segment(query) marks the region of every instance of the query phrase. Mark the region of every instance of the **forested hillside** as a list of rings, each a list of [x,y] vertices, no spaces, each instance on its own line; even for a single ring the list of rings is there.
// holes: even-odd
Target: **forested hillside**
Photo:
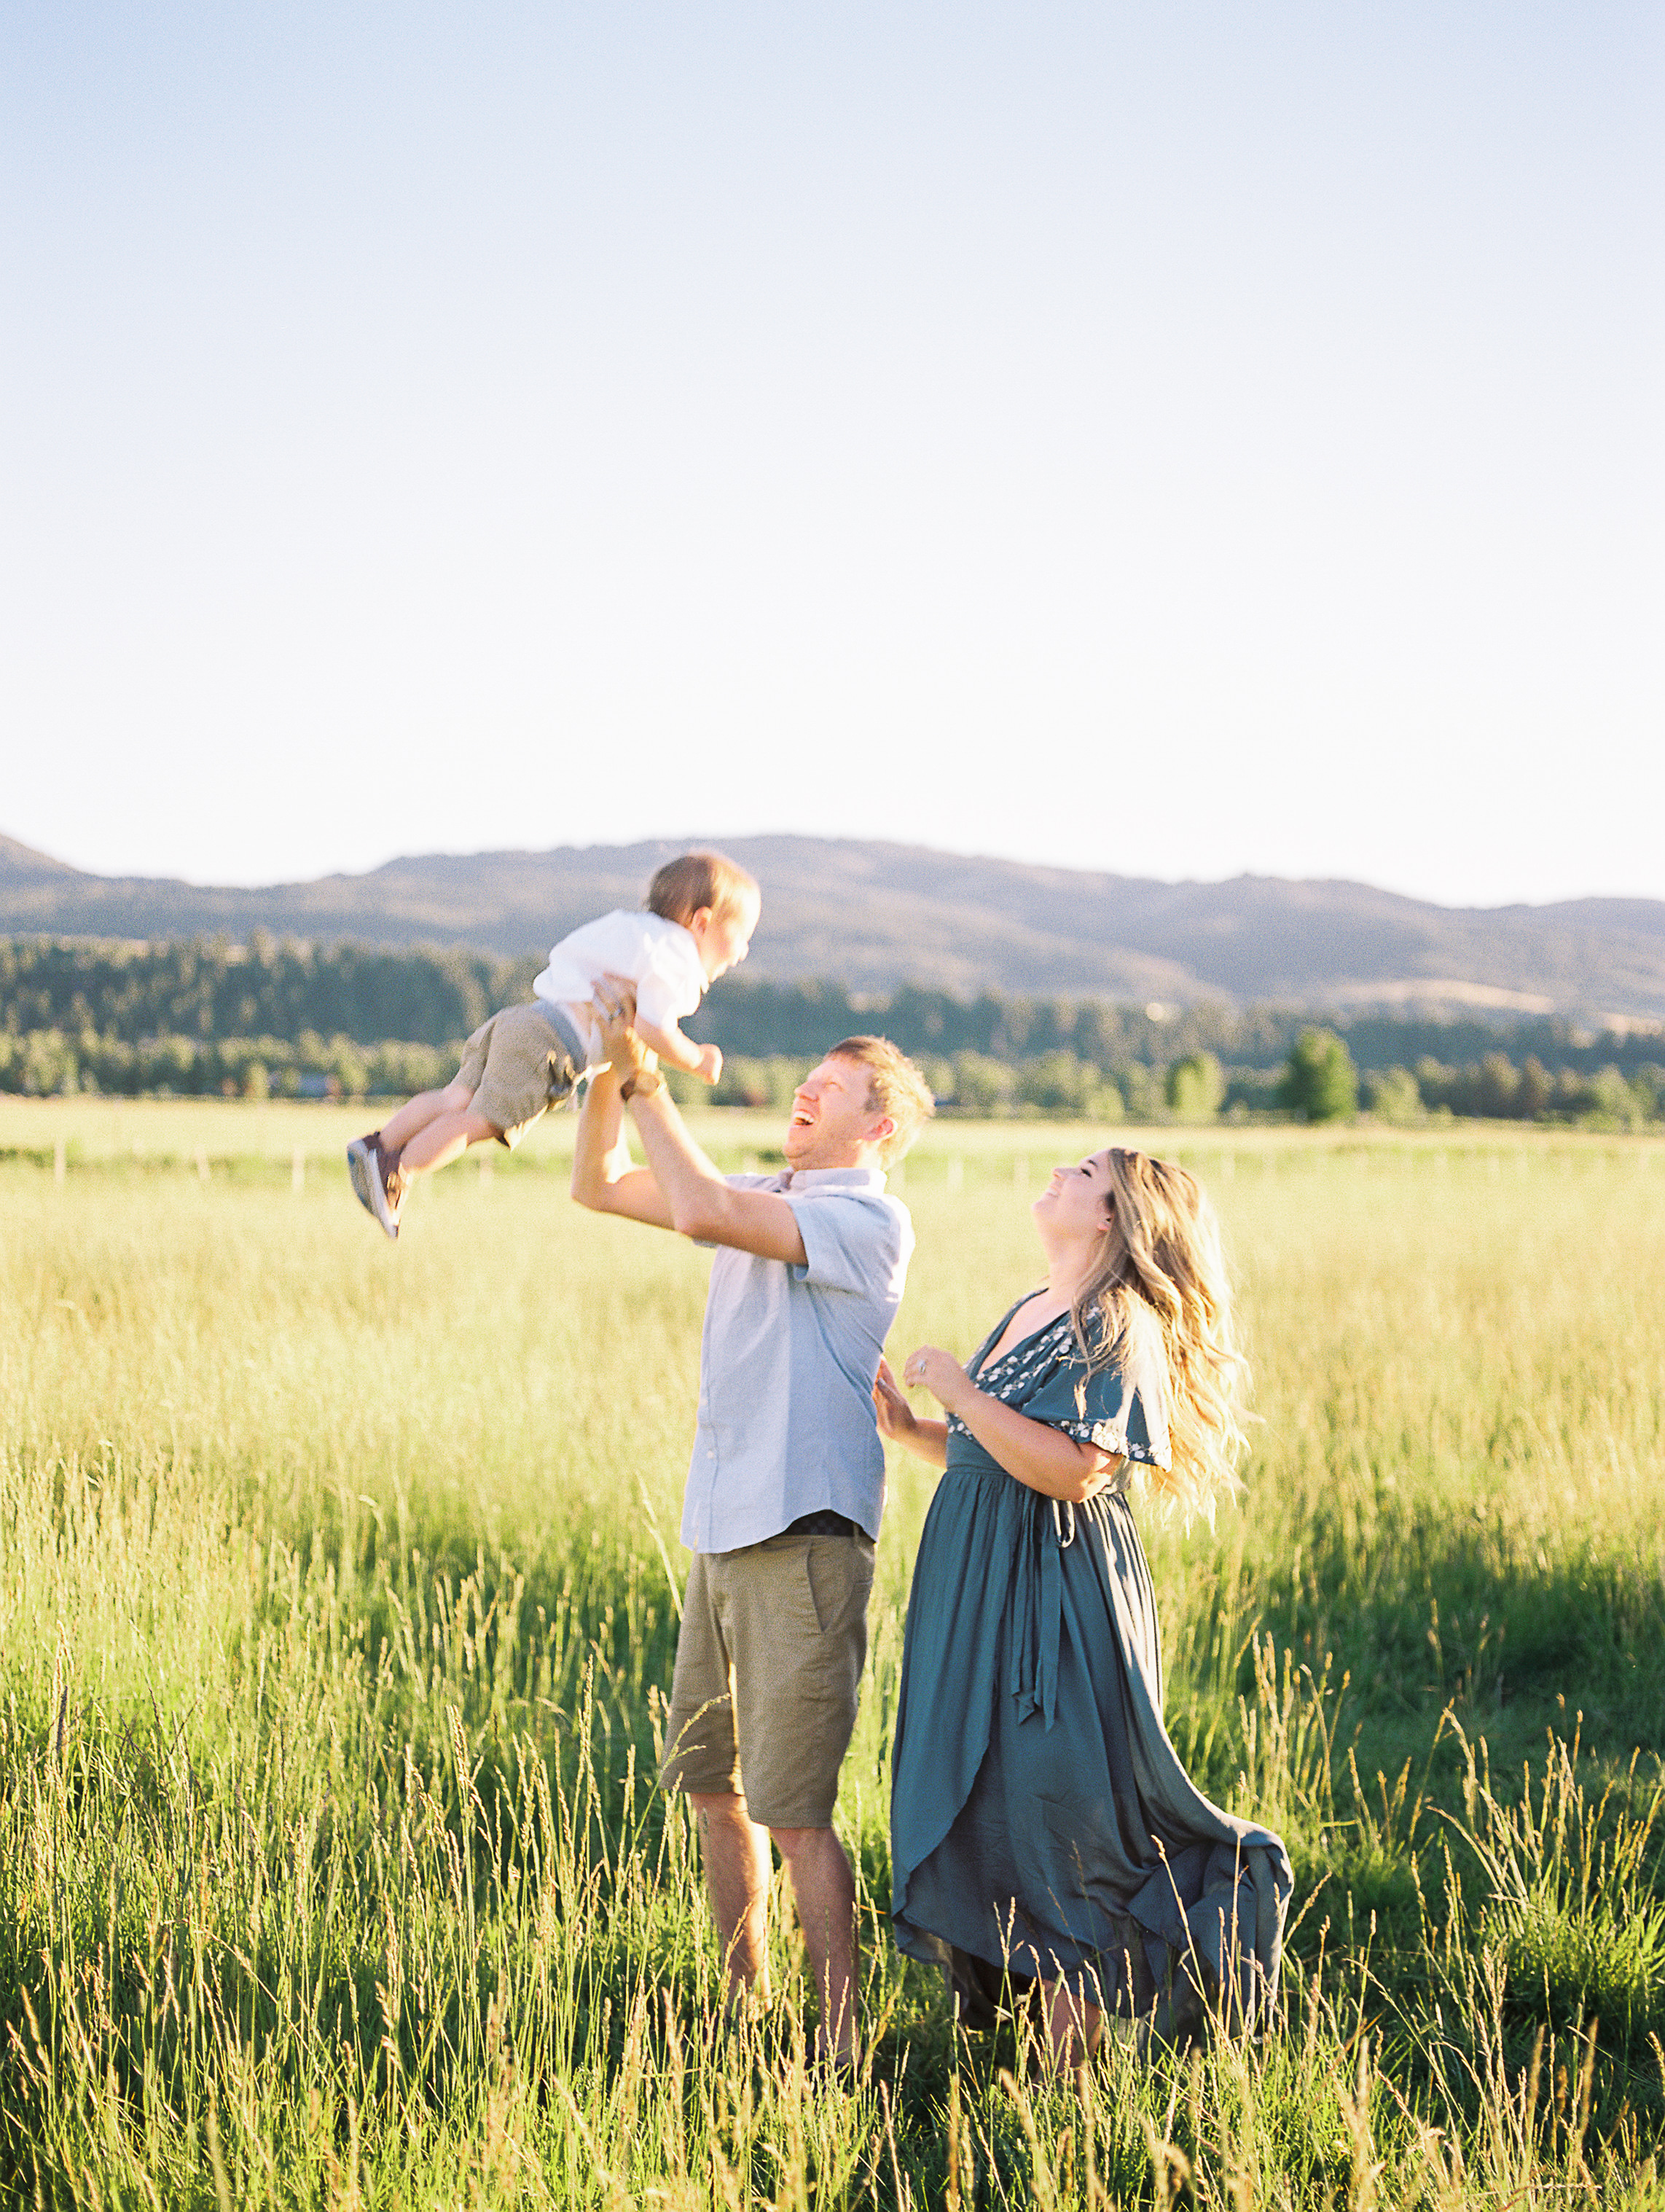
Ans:
[[[40,1095],[67,1091],[305,1095],[410,1092],[447,1079],[461,1041],[494,1007],[527,997],[540,958],[500,959],[459,950],[394,951],[350,945],[318,947],[258,935],[246,948],[219,939],[154,946],[0,941],[0,1090]],[[1200,1005],[1187,1008],[983,993],[970,1000],[918,986],[863,995],[826,982],[786,983],[738,975],[721,981],[690,1029],[720,1045],[727,1060],[720,1099],[784,1103],[805,1063],[844,1034],[879,1028],[921,1060],[949,1110],[1194,1118],[1289,1108],[1285,1073],[1296,1040],[1314,1018],[1296,1009]],[[1665,1045],[1651,1030],[1591,1032],[1558,1018],[1504,1024],[1371,1016],[1331,1022],[1360,1081],[1363,1103],[1402,1119],[1441,1111],[1528,1120],[1597,1118],[1619,1127],[1656,1118],[1665,1079]]]
[[[1613,898],[1486,909],[1449,908],[1357,883],[1242,877],[1222,883],[1176,883],[957,854],[880,841],[763,836],[716,840],[758,876],[765,902],[750,959],[754,972],[780,983],[831,977],[855,993],[890,993],[910,982],[974,999],[985,990],[1132,1003],[1488,1007],[1504,1012],[1665,1018],[1665,902]],[[85,874],[0,836],[0,933],[179,941],[225,934],[250,944],[260,930],[316,944],[466,946],[505,958],[541,953],[565,929],[611,907],[637,905],[652,870],[678,848],[672,842],[402,858],[363,875],[259,887],[217,887]]]
[[[309,1030],[366,1045],[392,1039],[440,1046],[465,1036],[495,1006],[528,995],[541,962],[528,957],[513,961],[458,949],[395,951],[352,943],[316,948],[257,933],[246,948],[217,939],[152,945],[0,940],[0,1025],[15,1034],[51,1028],[136,1045],[146,1037],[172,1036],[209,1041],[264,1036],[293,1041]]]

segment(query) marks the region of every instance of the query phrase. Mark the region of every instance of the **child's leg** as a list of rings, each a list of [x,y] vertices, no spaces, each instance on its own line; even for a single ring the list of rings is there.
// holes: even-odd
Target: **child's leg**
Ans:
[[[502,1133],[497,1125],[472,1109],[471,1102],[460,1109],[440,1112],[426,1121],[398,1154],[398,1174],[404,1177],[439,1169],[473,1145],[498,1139]],[[382,1131],[383,1150],[391,1151],[386,1130]]]
[[[382,1151],[393,1155],[440,1116],[465,1114],[472,1104],[473,1089],[455,1079],[447,1087],[418,1094],[397,1111],[379,1132]]]

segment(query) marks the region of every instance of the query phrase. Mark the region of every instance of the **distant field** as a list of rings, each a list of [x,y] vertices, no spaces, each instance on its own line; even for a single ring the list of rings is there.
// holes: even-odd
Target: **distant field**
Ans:
[[[707,1261],[680,1241],[584,1216],[564,1196],[573,1122],[554,1118],[519,1154],[454,1167],[419,1194],[396,1248],[352,1204],[339,1157],[362,1109],[0,1099],[0,2172],[22,2194],[85,2203],[945,2203],[954,2142],[965,2203],[1088,2203],[1088,2164],[1120,2201],[1151,2200],[1149,2125],[1194,2161],[1199,2203],[1539,2204],[1653,2203],[1644,2163],[1665,2146],[1665,1867],[1655,1816],[1665,1733],[1665,1143],[1509,1129],[1152,1132],[1214,1191],[1235,1252],[1261,1413],[1243,1506],[1189,1534],[1145,1518],[1164,1620],[1170,1730],[1206,1788],[1283,1826],[1299,1879],[1285,2031],[1255,2051],[1109,2057],[1090,2113],[1058,2089],[1025,2089],[1017,2036],[957,2046],[938,1987],[887,1944],[886,1762],[906,1589],[930,1478],[895,1464],[864,1709],[839,1814],[863,1879],[869,2063],[849,2103],[805,2081],[803,1991],[749,2042],[714,2028],[716,1966],[686,1822],[647,1788],[684,1559],[676,1543]],[[894,1347],[930,1338],[963,1352],[1036,1272],[1027,1205],[1046,1170],[1103,1133],[1036,1123],[935,1126],[906,1164],[920,1243]],[[725,1166],[769,1156],[781,1117],[725,1112],[696,1124]]]
[[[1143,1127],[1025,1118],[984,1122],[944,1119],[928,1126],[902,1166],[902,1180],[946,1174],[954,1160],[974,1170],[1071,1158],[1105,1140],[1146,1147],[1231,1176],[1237,1167],[1365,1154],[1382,1164],[1424,1158],[1493,1161],[1522,1173],[1528,1160],[1640,1162],[1665,1154],[1665,1136],[1594,1137],[1564,1127],[1541,1129],[1510,1122],[1456,1122],[1419,1128],[1390,1128],[1368,1121],[1310,1128],[1261,1124]],[[49,1160],[61,1140],[74,1160],[93,1164],[127,1158],[192,1163],[199,1151],[214,1160],[258,1159],[289,1164],[298,1151],[307,1161],[332,1162],[387,1104],[281,1101],[123,1099],[78,1096],[36,1098],[0,1094],[0,1159],[21,1153]],[[779,1146],[783,1116],[777,1110],[690,1109],[684,1117],[715,1158]],[[547,1115],[509,1159],[499,1147],[488,1153],[496,1167],[554,1169],[569,1166],[576,1116],[563,1113]]]

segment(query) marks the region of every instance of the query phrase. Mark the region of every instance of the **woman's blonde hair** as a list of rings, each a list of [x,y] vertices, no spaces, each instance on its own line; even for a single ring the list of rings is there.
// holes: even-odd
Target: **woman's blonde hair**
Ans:
[[[1242,1488],[1236,1465],[1248,1442],[1243,1424],[1249,1365],[1237,1346],[1228,1276],[1214,1210],[1196,1179],[1183,1168],[1135,1151],[1112,1146],[1106,1151],[1112,1220],[1098,1264],[1076,1292],[1070,1317],[1089,1372],[1111,1364],[1121,1349],[1159,1348],[1163,1358],[1172,1469],[1149,1469],[1151,1485],[1189,1515],[1200,1512],[1212,1522],[1218,1498]]]

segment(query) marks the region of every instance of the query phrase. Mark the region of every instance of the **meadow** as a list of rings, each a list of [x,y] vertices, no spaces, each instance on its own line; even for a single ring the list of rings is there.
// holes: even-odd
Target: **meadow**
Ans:
[[[1147,1141],[1194,1165],[1217,1199],[1234,1255],[1260,1412],[1241,1504],[1190,1530],[1143,1515],[1164,1619],[1169,1729],[1202,1787],[1282,1830],[1297,1872],[1280,2029],[1257,2045],[1105,2052],[1081,2099],[1032,2076],[1024,2022],[983,2040],[957,2033],[939,1984],[888,1943],[887,1759],[908,1575],[932,1479],[914,1462],[893,1463],[862,1714],[838,1813],[860,1881],[865,2053],[854,2094],[822,2084],[806,2062],[814,2018],[787,1895],[775,1915],[781,2002],[763,2023],[726,2030],[690,1824],[652,1784],[685,1559],[677,1542],[707,1260],[679,1240],[584,1216],[565,1197],[570,1121],[421,1191],[393,1247],[352,1204],[339,1155],[362,1109],[0,1100],[0,2193],[19,2203],[120,2206],[1277,2206],[1665,2205],[1665,1143],[1528,1130],[1165,1129]],[[963,1352],[1036,1272],[1027,1205],[1047,1170],[1103,1133],[1030,1124],[936,1126],[905,1164],[920,1243],[893,1349],[929,1338]],[[778,1119],[729,1113],[697,1124],[725,1167],[769,1158]]]

